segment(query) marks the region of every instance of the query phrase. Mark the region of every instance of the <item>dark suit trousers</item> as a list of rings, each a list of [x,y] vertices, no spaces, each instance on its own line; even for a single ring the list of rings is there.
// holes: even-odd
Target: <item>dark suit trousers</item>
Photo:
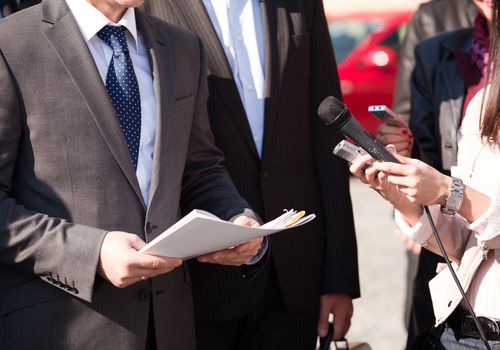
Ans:
[[[286,308],[281,296],[274,267],[272,266],[268,283],[264,294],[257,307],[244,317],[226,322],[216,323],[196,324],[197,350],[204,350],[313,350],[316,346],[316,326],[319,315],[319,310],[312,310],[297,312],[289,312]]]

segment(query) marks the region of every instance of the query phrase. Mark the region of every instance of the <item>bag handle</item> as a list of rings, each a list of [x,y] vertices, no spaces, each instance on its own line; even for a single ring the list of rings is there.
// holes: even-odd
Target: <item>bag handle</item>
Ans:
[[[338,341],[333,341],[334,328],[333,327],[333,323],[329,322],[327,335],[326,336],[319,339],[319,345],[318,350],[330,350],[330,346],[332,342],[334,343],[335,349],[340,350],[349,350],[348,341],[344,338]]]

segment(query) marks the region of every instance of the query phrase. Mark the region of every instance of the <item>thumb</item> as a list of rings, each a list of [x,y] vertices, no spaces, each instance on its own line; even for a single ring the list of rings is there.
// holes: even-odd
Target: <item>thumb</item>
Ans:
[[[396,155],[397,155],[397,151],[395,145],[391,144],[388,144],[386,147],[386,148],[391,154]]]
[[[397,153],[396,147],[392,144],[390,144],[386,146],[386,149],[402,164],[410,164],[414,163],[415,160],[414,159],[403,156]]]
[[[130,234],[129,239],[130,244],[132,248],[138,251],[143,248],[146,244],[140,237],[134,234]]]

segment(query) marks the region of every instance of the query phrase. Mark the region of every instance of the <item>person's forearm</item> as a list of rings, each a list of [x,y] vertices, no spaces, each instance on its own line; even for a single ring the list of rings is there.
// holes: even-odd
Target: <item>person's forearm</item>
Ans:
[[[486,212],[491,203],[491,198],[484,194],[475,190],[468,186],[465,185],[463,202],[458,212],[461,215],[470,222],[476,221],[480,216]]]

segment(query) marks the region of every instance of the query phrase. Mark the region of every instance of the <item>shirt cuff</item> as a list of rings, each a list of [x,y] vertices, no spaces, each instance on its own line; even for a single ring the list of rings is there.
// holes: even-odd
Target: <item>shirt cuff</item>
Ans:
[[[491,199],[491,203],[487,210],[476,220],[469,225],[469,229],[476,232],[476,238],[481,241],[488,241],[499,236],[500,228],[500,196],[496,196]]]
[[[428,241],[432,234],[432,230],[427,216],[424,211],[417,223],[413,226],[409,225],[398,210],[395,210],[395,221],[401,231],[411,239],[419,244],[424,245]],[[437,219],[440,214],[440,207],[437,205],[431,206],[429,208],[433,221],[437,223]]]
[[[259,262],[265,254],[267,251],[269,244],[268,238],[269,237],[265,236],[262,243],[260,248],[256,255],[247,263],[244,265],[253,265]]]

